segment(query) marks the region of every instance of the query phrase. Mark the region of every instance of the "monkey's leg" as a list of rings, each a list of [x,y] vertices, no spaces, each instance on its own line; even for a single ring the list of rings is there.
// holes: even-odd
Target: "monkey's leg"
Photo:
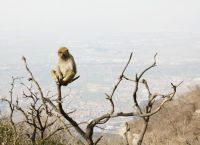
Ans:
[[[51,71],[51,76],[56,83],[59,83],[59,77],[56,71],[54,70]]]
[[[71,71],[67,71],[66,76],[63,78],[62,83],[64,85],[66,85],[70,83],[73,79],[76,74],[74,71],[70,70]]]
[[[57,74],[59,82],[61,82],[63,80],[63,76],[60,70],[60,68],[57,69]]]

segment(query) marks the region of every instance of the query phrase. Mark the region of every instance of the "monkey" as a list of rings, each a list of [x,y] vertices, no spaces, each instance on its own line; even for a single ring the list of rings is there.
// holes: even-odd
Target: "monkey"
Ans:
[[[70,53],[68,49],[69,48],[63,47],[62,47],[58,49],[58,62],[55,70],[52,70],[51,73],[52,78],[54,79],[57,84],[65,86],[69,84],[74,78],[77,72],[76,64],[73,57]]]

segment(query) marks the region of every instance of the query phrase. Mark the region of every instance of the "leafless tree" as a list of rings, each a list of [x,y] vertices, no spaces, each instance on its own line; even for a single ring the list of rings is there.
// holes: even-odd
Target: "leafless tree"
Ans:
[[[44,142],[56,133],[61,130],[65,128],[59,127],[50,132],[47,133],[51,127],[53,127],[58,120],[53,114],[53,109],[49,108],[49,107],[44,105],[41,100],[41,97],[39,97],[37,92],[34,91],[32,84],[28,86],[21,81],[21,78],[16,78],[12,77],[12,80],[10,94],[10,98],[3,98],[2,101],[8,102],[10,110],[10,114],[9,118],[13,128],[15,135],[14,134],[15,139],[14,144],[17,139],[16,137],[18,137],[17,126],[20,122],[16,123],[13,119],[14,112],[18,111],[22,113],[24,120],[20,123],[24,122],[28,125],[27,130],[28,128],[27,134],[26,132],[27,137],[31,140],[32,144],[37,144],[36,141],[37,139],[40,143]],[[16,79],[20,81],[20,85],[24,87],[27,90],[23,90],[22,97],[20,98],[24,98],[20,101],[26,101],[28,102],[28,108],[19,103],[19,100],[14,97],[13,94]],[[32,131],[29,130],[32,129]]]
[[[28,66],[25,57],[23,57],[26,69],[30,76],[30,80],[35,84],[39,91],[40,95],[41,98],[45,107],[46,107],[47,109],[49,104],[55,111],[61,115],[68,121],[70,125],[74,127],[78,134],[80,134],[85,141],[86,144],[91,145],[95,145],[101,140],[103,136],[97,137],[99,138],[94,139],[93,134],[94,136],[94,128],[106,123],[112,118],[133,116],[142,118],[144,125],[141,131],[139,139],[137,143],[137,145],[141,145],[149,122],[150,117],[160,111],[162,107],[163,107],[165,103],[172,100],[176,93],[176,89],[180,84],[177,85],[171,84],[172,88],[172,92],[168,94],[152,93],[148,84],[147,80],[143,78],[144,75],[147,71],[156,66],[156,57],[157,53],[154,57],[154,61],[153,64],[143,70],[140,74],[136,74],[134,79],[128,78],[130,77],[125,76],[125,73],[132,58],[132,52],[125,66],[120,75],[118,80],[114,86],[110,94],[106,93],[106,98],[110,103],[111,107],[110,111],[102,115],[91,120],[87,124],[85,129],[84,130],[76,120],[72,118],[70,114],[74,112],[66,112],[63,107],[62,87],[60,84],[56,84],[57,88],[57,97],[56,102],[53,101],[49,98],[44,96],[41,88],[38,82],[37,82]],[[133,104],[137,111],[123,112],[118,112],[114,111],[116,110],[115,104],[113,100],[114,95],[118,87],[121,83],[124,80],[133,82],[135,87],[133,90]],[[140,84],[144,85],[148,92],[148,102],[145,107],[139,105],[138,100],[138,96],[139,84]],[[159,104],[155,105],[156,99],[157,101],[159,97]],[[79,78],[77,77],[76,77],[72,82]]]

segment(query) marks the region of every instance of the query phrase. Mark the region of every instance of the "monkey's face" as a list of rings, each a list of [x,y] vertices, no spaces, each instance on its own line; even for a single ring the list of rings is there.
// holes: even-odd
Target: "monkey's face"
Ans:
[[[59,58],[64,59],[66,59],[69,55],[68,49],[64,47],[63,47],[58,50],[58,54]]]

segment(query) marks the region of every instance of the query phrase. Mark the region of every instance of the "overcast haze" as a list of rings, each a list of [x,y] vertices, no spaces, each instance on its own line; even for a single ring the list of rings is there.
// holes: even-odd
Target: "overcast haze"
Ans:
[[[23,54],[29,59],[31,65],[34,65],[36,70],[43,70],[46,66],[46,71],[40,72],[39,75],[46,73],[45,76],[49,75],[49,70],[53,68],[57,60],[56,52],[58,47],[63,46],[69,47],[70,51],[74,56],[78,65],[79,72],[85,74],[90,74],[92,70],[86,70],[83,66],[93,63],[95,65],[105,63],[110,67],[112,63],[118,63],[117,69],[127,58],[132,50],[135,52],[136,59],[140,59],[140,63],[145,64],[152,60],[152,56],[157,52],[159,53],[159,63],[164,62],[168,64],[185,64],[192,61],[194,66],[200,62],[200,0],[107,0],[18,0],[0,0],[0,55],[1,61],[0,76],[3,78],[9,78],[15,72],[19,72],[20,59]],[[198,74],[198,71],[194,71],[190,69],[189,75]],[[104,71],[102,68],[98,67],[101,75]],[[96,73],[93,77],[97,80]],[[49,76],[47,78],[52,81]],[[17,70],[12,70],[14,68]]]
[[[19,32],[66,32],[73,35],[75,33],[93,33],[116,32],[200,32],[199,26],[200,26],[200,0],[0,0],[0,31]]]

